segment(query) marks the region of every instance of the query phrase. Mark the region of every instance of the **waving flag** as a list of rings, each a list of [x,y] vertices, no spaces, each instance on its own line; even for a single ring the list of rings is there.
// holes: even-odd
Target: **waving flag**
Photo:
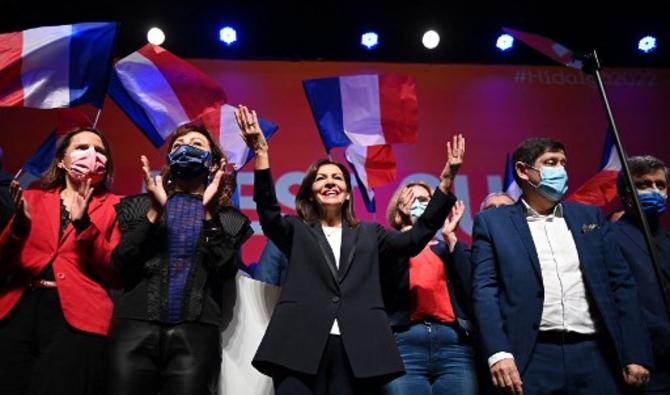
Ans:
[[[233,115],[235,107],[225,104],[226,98],[224,90],[215,81],[188,62],[160,47],[149,44],[115,64],[109,93],[111,97],[156,147],[162,146],[166,139],[178,126],[191,122],[199,122],[205,125],[215,139],[218,138],[222,149],[236,169],[241,168],[253,155],[240,136],[240,132]],[[278,129],[277,125],[260,117],[258,121],[267,139]]]
[[[536,50],[542,53],[555,61],[570,67],[581,69],[583,65],[581,60],[577,59],[571,50],[557,42],[549,38],[537,34],[515,30],[507,27],[503,27],[502,30]]]
[[[159,46],[148,44],[139,50],[120,60],[116,63],[110,84],[109,95],[116,103],[145,134],[156,147],[162,146],[167,136],[179,126],[194,120],[209,111],[217,111],[226,100],[225,92],[217,83],[189,63]]]
[[[52,130],[22,168],[21,174],[19,180],[24,187],[26,187],[35,180],[39,179],[49,166],[55,157],[56,145],[59,138],[69,131],[78,127],[86,127],[92,125],[91,121],[82,111],[74,109],[57,109],[57,124],[56,128]]]
[[[609,128],[606,137],[600,169],[602,169],[587,181],[568,197],[568,200],[600,206],[605,206],[614,200],[617,196],[616,180],[621,167],[621,162],[614,143],[611,130]]]
[[[345,152],[345,156],[352,169],[360,190],[368,212],[376,212],[376,206],[374,196],[374,188],[382,186],[395,180],[396,176],[396,162],[390,145],[361,146],[352,144],[348,146]]]
[[[351,144],[363,146],[403,143],[415,143],[418,139],[418,106],[415,83],[411,76],[385,75],[360,75],[308,80],[303,81],[303,86],[325,147],[328,152],[334,147],[345,147]]]
[[[112,65],[112,53],[117,27],[117,23],[82,23],[78,24],[35,28],[20,32],[0,34],[0,106],[26,107],[47,109],[69,107],[89,103],[101,109],[106,93]]]
[[[510,154],[507,154],[506,159],[505,171],[503,185],[503,191],[515,200],[517,200],[522,194],[522,190],[516,182],[514,177],[515,169]]]

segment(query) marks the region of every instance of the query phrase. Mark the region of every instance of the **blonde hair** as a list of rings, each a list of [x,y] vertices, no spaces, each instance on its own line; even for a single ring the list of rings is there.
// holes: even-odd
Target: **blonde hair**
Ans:
[[[433,191],[429,184],[423,181],[410,181],[404,185],[400,186],[394,193],[388,205],[386,215],[389,225],[398,230],[409,224],[404,223],[399,213],[400,212],[399,207],[402,202],[400,201],[400,197],[403,191],[414,186],[420,186],[427,190],[430,197],[432,198]]]

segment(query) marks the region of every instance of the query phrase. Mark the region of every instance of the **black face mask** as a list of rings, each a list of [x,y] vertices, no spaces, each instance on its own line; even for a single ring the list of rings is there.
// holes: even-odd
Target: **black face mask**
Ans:
[[[212,157],[210,152],[185,144],[180,146],[175,150],[167,155],[167,160],[171,173],[178,178],[195,178],[209,173],[212,163]]]

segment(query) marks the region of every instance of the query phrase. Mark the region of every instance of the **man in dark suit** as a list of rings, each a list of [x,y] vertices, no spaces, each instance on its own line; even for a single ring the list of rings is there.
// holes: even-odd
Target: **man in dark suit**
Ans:
[[[549,139],[528,139],[514,151],[515,178],[524,193],[516,204],[482,212],[476,217],[473,232],[473,303],[484,355],[487,359],[494,385],[517,394],[617,394],[623,391],[622,377],[628,385],[641,385],[647,381],[652,360],[650,345],[638,305],[637,291],[630,271],[610,239],[610,228],[598,208],[560,201],[567,190],[566,153],[561,142]]]
[[[644,238],[641,226],[632,205],[632,195],[624,180],[624,176],[620,172],[617,182],[617,190],[625,211],[624,216],[613,225],[613,234],[621,249],[624,258],[628,264],[637,284],[640,301],[640,307],[651,335],[655,366],[649,383],[639,391],[646,394],[670,394],[670,320],[663,297],[661,285]],[[655,245],[661,259],[661,271],[664,278],[660,281],[670,282],[670,235],[663,227],[660,220],[667,207],[668,170],[663,162],[651,156],[630,157],[628,163],[639,198],[651,229]]]

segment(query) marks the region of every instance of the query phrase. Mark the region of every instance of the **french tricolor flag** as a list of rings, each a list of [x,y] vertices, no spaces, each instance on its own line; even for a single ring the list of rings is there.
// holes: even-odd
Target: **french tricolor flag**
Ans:
[[[345,152],[345,156],[352,169],[364,202],[368,212],[376,212],[376,207],[374,193],[374,189],[394,181],[396,177],[396,162],[390,145],[361,146],[352,144],[347,147]]]
[[[533,33],[526,32],[504,27],[503,26],[502,30],[536,50],[542,53],[555,61],[570,67],[582,70],[583,62],[575,57],[573,51],[559,43],[547,37]]]
[[[149,44],[117,62],[110,82],[109,95],[116,103],[147,136],[156,147],[161,147],[167,138],[176,128],[197,118],[209,111],[216,111],[226,100],[226,96],[222,88],[214,81],[189,63],[159,46]]]
[[[82,104],[89,103],[101,108],[106,94],[112,65],[112,54],[117,27],[117,23],[83,23],[79,24],[34,28],[20,32],[0,34],[0,106],[27,107],[45,109],[71,107]]]
[[[606,206],[614,200],[617,196],[616,180],[621,167],[621,162],[613,139],[611,130],[608,129],[605,141],[601,163],[600,171],[593,176],[568,197],[568,200],[588,204],[599,206]]]
[[[334,147],[345,147],[351,144],[365,146],[404,143],[415,143],[418,139],[418,106],[415,81],[411,77],[386,74],[379,75],[359,75],[307,80],[303,81],[303,86],[325,147],[328,152]]]
[[[109,95],[156,147],[161,147],[167,138],[177,127],[190,122],[198,122],[204,124],[213,136],[219,140],[222,149],[236,169],[242,167],[253,155],[240,136],[241,133],[234,118],[235,107],[225,104],[226,96],[222,86],[191,64],[159,46],[149,44],[116,63],[110,84]],[[267,139],[277,130],[277,125],[260,117],[259,123]]]

